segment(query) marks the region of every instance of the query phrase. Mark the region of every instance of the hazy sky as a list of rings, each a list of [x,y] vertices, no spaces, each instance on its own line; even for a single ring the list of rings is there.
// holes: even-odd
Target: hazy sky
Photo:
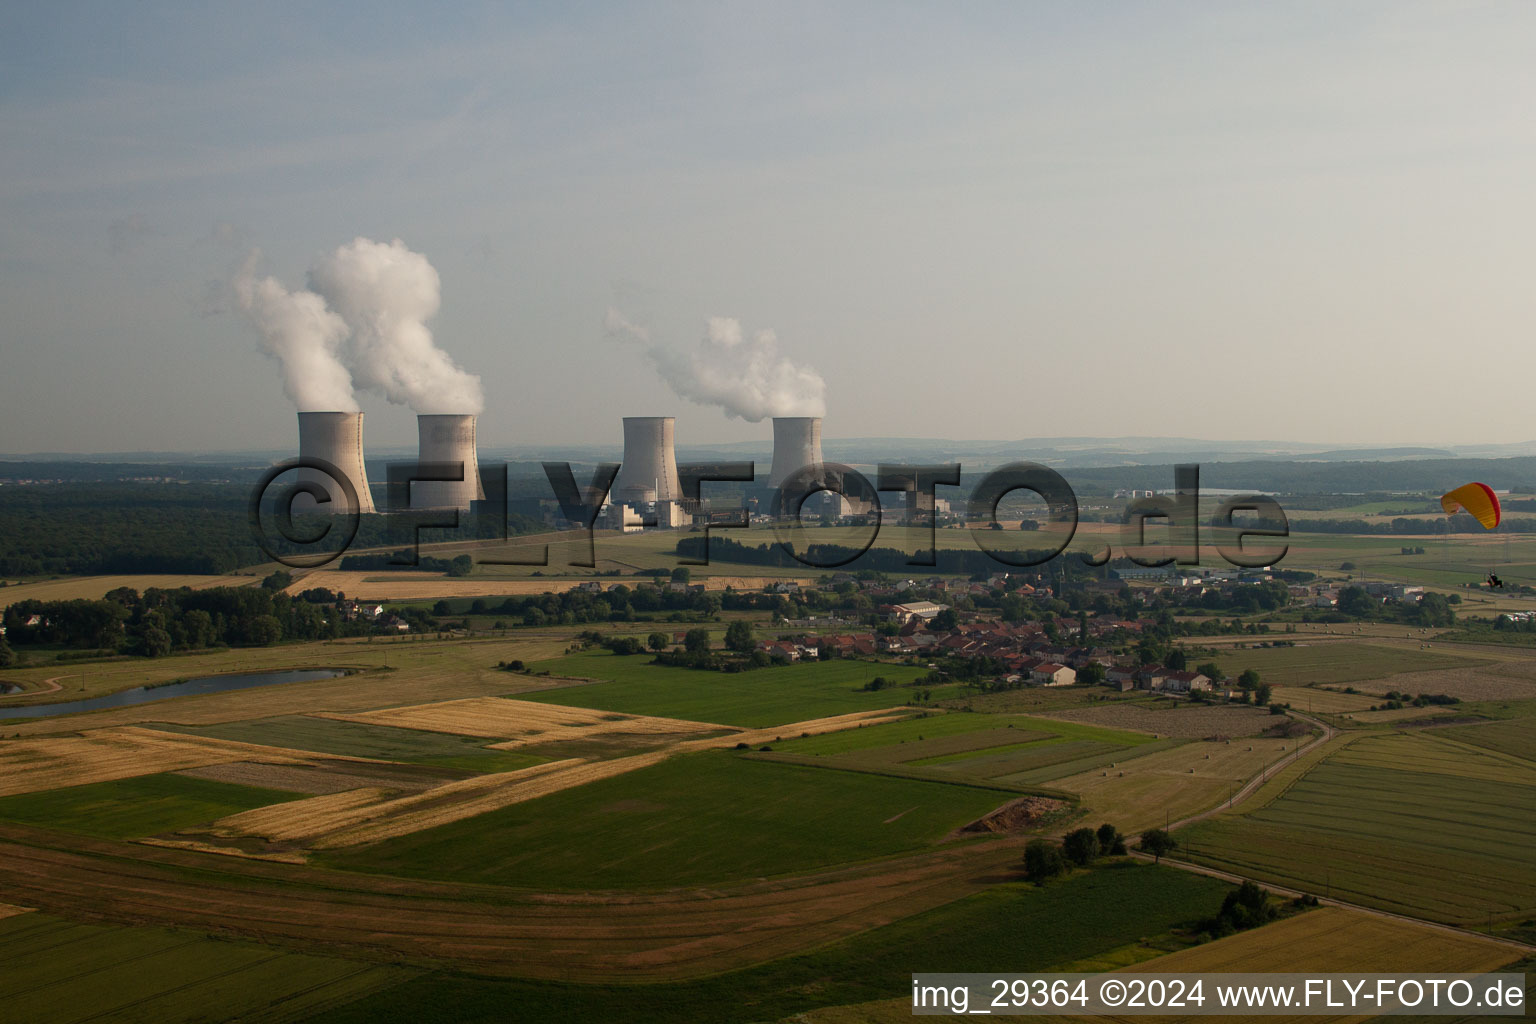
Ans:
[[[231,308],[227,284],[253,246],[265,252],[264,271],[298,288],[311,264],[354,237],[404,240],[442,275],[437,341],[485,385],[484,444],[614,441],[621,415],[676,414],[680,443],[768,438],[771,430],[674,397],[639,351],[604,334],[610,307],[680,350],[697,345],[713,315],[776,331],[782,353],[825,377],[828,434],[975,438],[1144,434],[1341,442],[1493,443],[1536,438],[1536,4],[1394,3],[1338,4],[541,4],[510,13],[497,5],[325,5],[7,4],[0,13],[0,452],[280,447],[297,443],[292,408],[252,326]],[[364,397],[370,443],[413,441],[412,412]]]

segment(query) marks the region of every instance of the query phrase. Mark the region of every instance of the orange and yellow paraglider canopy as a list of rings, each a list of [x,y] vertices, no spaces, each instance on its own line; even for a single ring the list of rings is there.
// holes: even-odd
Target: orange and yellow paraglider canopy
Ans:
[[[1483,483],[1472,482],[1456,488],[1443,495],[1441,499],[1442,508],[1447,515],[1452,515],[1459,509],[1463,509],[1476,518],[1487,531],[1496,528],[1501,520],[1501,507],[1493,490]]]

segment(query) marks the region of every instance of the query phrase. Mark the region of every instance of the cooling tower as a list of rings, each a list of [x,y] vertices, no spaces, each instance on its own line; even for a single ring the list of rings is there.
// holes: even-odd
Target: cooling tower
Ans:
[[[371,513],[375,511],[366,475],[362,443],[362,412],[299,412],[299,457],[322,460],[335,466],[352,484],[362,513]],[[345,493],[337,493],[338,482],[322,471],[299,469],[298,480],[319,485],[330,495],[331,503],[326,509],[343,515],[352,513]]]
[[[773,421],[774,433],[774,447],[769,482],[770,487],[779,488],[787,478],[806,467],[812,467],[817,478],[822,475],[824,466],[821,447],[821,417],[775,417]]]
[[[673,417],[624,417],[624,460],[612,489],[612,501],[624,504],[638,504],[655,501],[677,501],[683,498],[674,451],[675,421]]]
[[[437,509],[456,508],[468,511],[471,502],[485,498],[479,474],[476,443],[476,417],[472,415],[446,414],[418,415],[419,444],[418,463],[424,467],[430,463],[463,463],[463,479],[458,481],[425,481],[412,483],[410,504],[413,509]]]

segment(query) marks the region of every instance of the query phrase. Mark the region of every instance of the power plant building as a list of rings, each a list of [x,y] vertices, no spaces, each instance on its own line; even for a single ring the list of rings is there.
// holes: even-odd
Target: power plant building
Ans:
[[[362,442],[362,412],[299,412],[299,458],[323,461],[333,466],[352,485],[360,513],[374,513],[375,509],[366,474]],[[340,514],[352,514],[346,493],[337,493],[339,483],[324,470],[301,468],[298,472],[298,482],[317,485],[329,495],[331,503],[327,510]]]
[[[820,417],[775,417],[773,421],[774,445],[769,481],[769,487],[778,488],[792,475],[808,467],[817,479],[825,473],[821,447],[821,429],[822,421]]]
[[[414,509],[469,509],[472,501],[483,501],[485,497],[478,466],[475,416],[460,414],[427,414],[418,416],[419,448],[417,462],[423,466],[431,463],[444,464],[463,464],[462,479],[451,481],[418,481],[411,484],[410,506]]]
[[[611,491],[611,501],[638,507],[663,502],[679,502],[684,498],[675,457],[675,421],[673,417],[625,417],[623,421],[624,451],[622,464]]]

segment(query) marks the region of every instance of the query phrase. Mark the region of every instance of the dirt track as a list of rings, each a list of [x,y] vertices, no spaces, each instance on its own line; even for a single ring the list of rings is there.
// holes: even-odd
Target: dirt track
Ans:
[[[440,963],[485,973],[568,980],[644,981],[697,977],[764,961],[924,911],[1010,877],[1021,847],[1007,839],[952,843],[935,850],[787,879],[661,892],[534,893],[504,888],[398,880],[219,856],[186,850],[89,839],[0,824],[0,861],[6,865],[0,899],[85,920],[184,926],[211,932],[235,933],[292,946],[385,960]]]

